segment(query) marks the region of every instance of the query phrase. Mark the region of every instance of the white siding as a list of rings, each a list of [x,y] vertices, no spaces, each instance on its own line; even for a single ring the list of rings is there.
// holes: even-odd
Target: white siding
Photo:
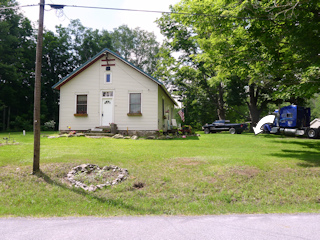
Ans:
[[[60,109],[59,130],[67,130],[69,125],[71,128],[71,130],[86,130],[94,127],[99,125],[99,116],[100,112],[99,97],[100,96],[99,91],[99,70],[100,62],[98,61],[84,71],[62,86],[60,90]],[[87,109],[88,117],[75,117],[74,115],[76,112],[76,94],[87,94],[88,105]]]
[[[159,131],[161,129],[165,131],[169,130],[168,129],[168,125],[171,125],[172,124],[171,120],[172,120],[173,113],[172,112],[174,108],[174,105],[172,101],[160,86],[158,86],[158,127]],[[164,103],[164,111],[165,113],[163,115],[163,101]],[[162,117],[165,116],[165,119]],[[165,112],[169,111],[168,112],[168,113]]]
[[[101,125],[101,91],[112,90],[114,93],[113,122],[117,124],[119,130],[158,130],[158,84],[135,69],[118,59],[109,54],[109,59],[117,59],[109,63],[116,65],[111,67],[112,79],[112,83],[104,83],[106,69],[100,65],[107,63],[99,60],[65,84],[60,87],[60,113],[59,130],[68,130],[68,125],[73,130],[87,130]],[[129,106],[129,93],[136,93],[141,93],[142,109],[142,116],[128,116]],[[78,117],[74,116],[76,109],[76,94],[88,94],[88,117]]]
[[[114,121],[117,125],[119,130],[157,130],[157,86],[159,85],[130,66],[120,60],[116,59],[115,64],[116,66],[111,67],[112,77],[112,83],[108,84],[103,84],[103,89],[114,89]],[[142,116],[128,116],[129,108],[129,93],[141,93],[142,109]],[[105,68],[101,67],[100,70],[102,76],[105,72]]]

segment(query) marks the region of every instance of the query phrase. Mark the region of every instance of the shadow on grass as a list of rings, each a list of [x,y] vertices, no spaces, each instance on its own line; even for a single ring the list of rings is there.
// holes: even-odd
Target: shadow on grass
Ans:
[[[263,136],[263,138],[276,139],[284,139],[289,137],[287,136],[282,135],[278,134],[274,134],[262,133],[257,135],[253,135],[254,137],[258,137],[262,138]]]
[[[40,178],[43,178],[46,183],[63,188],[65,190],[71,191],[75,193],[85,197],[89,197],[97,200],[102,203],[105,203],[109,205],[114,207],[123,208],[134,212],[137,214],[154,214],[158,211],[155,209],[139,209],[131,205],[129,205],[125,203],[121,200],[116,200],[108,199],[94,195],[92,192],[88,192],[80,188],[70,187],[67,186],[57,181],[52,180],[47,174],[40,170],[40,172],[35,173],[35,177],[36,176]]]
[[[316,139],[313,139],[309,141],[281,141],[281,138],[278,138],[278,141],[282,144],[298,145],[307,150],[292,150],[284,149],[279,153],[275,153],[271,154],[272,156],[281,157],[292,158],[304,161],[307,163],[299,163],[296,165],[303,167],[320,167],[320,140]]]
[[[271,154],[272,156],[281,157],[292,158],[300,160],[307,162],[308,163],[299,163],[296,165],[303,167],[320,167],[320,153],[316,152],[304,151],[286,150],[282,150],[282,153],[277,153]]]

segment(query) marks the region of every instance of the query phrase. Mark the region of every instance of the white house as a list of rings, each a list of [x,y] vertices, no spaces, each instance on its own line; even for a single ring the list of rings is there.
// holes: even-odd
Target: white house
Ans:
[[[60,104],[59,131],[78,130],[86,130],[98,127],[108,126],[112,123],[116,123],[119,131],[145,131],[168,130],[172,122],[174,105],[178,105],[168,92],[163,83],[144,72],[117,54],[108,49],[104,49],[73,72],[65,77],[53,86],[54,89],[60,90]]]

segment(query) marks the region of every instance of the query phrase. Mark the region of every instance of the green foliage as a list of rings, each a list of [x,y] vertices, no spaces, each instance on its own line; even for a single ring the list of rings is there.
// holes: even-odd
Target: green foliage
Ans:
[[[210,77],[214,76],[214,71],[204,65],[204,62],[197,61],[196,57],[201,50],[200,50],[196,41],[192,39],[192,31],[168,14],[164,14],[158,21],[159,26],[166,39],[159,52],[160,61],[158,63],[157,70],[154,74],[154,76],[165,82],[166,86],[174,90],[173,94],[180,96],[179,102],[180,100],[182,102],[185,113],[185,122],[194,126],[198,125],[200,126],[210,119],[216,118],[217,101],[217,88],[209,84]],[[173,57],[177,54],[177,58]]]
[[[110,33],[111,35],[112,45],[115,50],[123,57],[147,73],[151,74],[155,71],[157,60],[156,56],[159,50],[159,44],[156,40],[154,33],[148,32],[139,28],[131,29],[126,25],[123,25],[119,27],[114,29],[114,31]]]
[[[14,120],[10,124],[10,129],[14,130],[15,131],[24,130],[28,131],[32,131],[33,130],[33,126],[32,121],[27,114],[24,114],[20,116],[16,116]]]
[[[320,94],[316,94],[310,101],[309,104],[310,109],[311,107],[311,120],[315,119],[316,118],[320,118]]]
[[[35,53],[35,40],[32,27],[30,21],[22,16],[16,9],[2,9],[0,12],[0,68],[0,99],[2,102],[3,109],[0,113],[1,119],[5,119],[2,129],[17,129],[21,121],[16,117],[20,116],[28,122],[32,119],[32,115],[26,118],[22,116],[32,110],[33,94],[33,83],[32,78],[34,69]],[[17,4],[15,0],[7,0],[2,2],[1,0],[0,7],[12,6],[16,6]]]
[[[279,103],[284,100],[297,104],[303,105],[307,99],[320,90],[319,71],[319,37],[318,32],[319,26],[318,14],[320,7],[320,3],[315,0],[304,2],[298,2],[287,0],[279,1],[276,6],[273,2],[267,0],[259,1],[243,1],[209,0],[205,1],[185,0],[172,7],[171,11],[189,13],[191,15],[177,14],[172,14],[171,18],[165,14],[162,19],[162,32],[173,39],[169,44],[175,44],[181,38],[181,42],[195,42],[194,46],[200,48],[197,55],[188,54],[189,57],[194,57],[199,62],[203,62],[205,67],[211,66],[211,70],[216,74],[210,76],[210,86],[217,86],[220,80],[224,86],[224,100],[231,105],[237,102],[239,106],[245,103],[249,108],[251,119],[254,124],[258,121],[261,113],[266,110],[269,103]],[[232,77],[241,81],[239,94],[235,94]],[[222,111],[221,91],[219,91],[219,106],[218,110]],[[176,32],[184,33],[182,39]],[[242,87],[247,86],[246,92]]]

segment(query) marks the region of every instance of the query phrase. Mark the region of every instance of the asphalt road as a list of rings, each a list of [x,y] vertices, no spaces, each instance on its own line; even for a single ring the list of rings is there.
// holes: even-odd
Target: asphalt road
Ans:
[[[268,214],[264,215],[233,215],[211,216],[175,216],[171,217],[161,216],[128,217],[118,217],[102,218],[90,217],[44,218],[0,218],[0,240],[16,240],[14,239],[33,240],[62,240],[66,239],[71,240],[75,239],[79,240],[86,239],[131,239],[129,240],[144,239],[152,240],[165,239],[184,240],[195,239],[252,240],[250,239],[258,240],[262,239],[275,240],[320,239],[320,214],[305,214],[289,215]]]

